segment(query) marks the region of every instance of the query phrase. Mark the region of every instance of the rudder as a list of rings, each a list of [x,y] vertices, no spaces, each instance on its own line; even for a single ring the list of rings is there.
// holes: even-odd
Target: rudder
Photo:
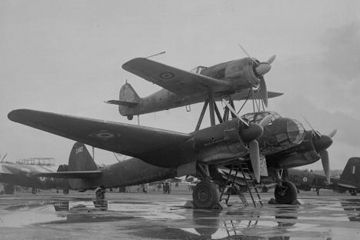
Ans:
[[[69,160],[68,171],[81,171],[96,170],[98,169],[96,164],[84,144],[79,142],[76,142],[73,147],[70,153]]]
[[[349,159],[340,177],[340,181],[342,182],[356,186],[358,186],[360,182],[360,158],[354,157]]]

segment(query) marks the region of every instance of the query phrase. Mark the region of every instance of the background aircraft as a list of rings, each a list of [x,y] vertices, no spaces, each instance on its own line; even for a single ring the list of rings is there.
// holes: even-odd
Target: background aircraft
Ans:
[[[99,168],[83,143],[76,142],[71,150],[67,167],[61,171],[50,173],[33,173],[34,176],[41,177],[50,177],[67,179],[70,189],[82,191],[99,188],[100,186],[102,189],[97,189],[96,196],[101,199],[105,198],[103,189],[107,188],[112,188],[142,184],[175,177],[177,173],[175,169],[164,168],[151,165],[143,161],[136,158],[132,158],[113,164],[101,167]]]
[[[262,99],[266,107],[268,102],[268,97],[276,97],[282,95],[282,93],[270,92],[268,93],[263,75],[270,71],[271,65],[275,58],[275,54],[263,63],[251,57],[225,62],[209,67],[197,67],[195,73],[186,71],[144,58],[136,58],[124,63],[122,68],[144,79],[163,87],[161,90],[145,98],[140,98],[131,85],[127,83],[121,87],[119,95],[119,100],[111,100],[106,103],[118,105],[120,114],[127,117],[131,120],[133,116],[148,113],[155,112],[192,104],[204,101],[212,97],[215,101],[220,100],[225,97],[230,97],[234,100],[239,100],[251,98]],[[255,87],[257,91],[253,91]]]
[[[56,168],[48,164],[41,163],[36,161],[38,159],[31,159],[34,160],[31,164],[21,163],[4,162],[0,162],[0,182],[4,184],[4,192],[7,194],[13,194],[15,190],[15,186],[29,187],[32,188],[32,192],[35,194],[37,189],[63,189],[66,194],[69,188],[66,181],[51,178],[47,178],[37,177],[32,174],[39,173],[44,173],[55,172]],[[60,170],[62,169],[60,166]]]
[[[340,193],[348,191],[352,195],[357,195],[358,192],[360,192],[360,158],[354,157],[349,159],[342,173],[339,178],[330,178],[330,183],[328,183],[325,176],[308,171],[304,170],[298,170],[292,169],[289,173],[289,179],[300,189],[305,191],[309,191],[312,189],[316,189],[318,193],[320,189],[332,189]]]
[[[324,151],[331,145],[332,141],[330,137],[314,133],[314,131],[306,132],[298,122],[269,112],[245,115],[244,119],[252,123],[246,125],[244,121],[237,118],[203,129],[188,134],[147,127],[75,117],[31,110],[14,110],[7,115],[10,120],[74,140],[81,141],[92,146],[138,158],[147,163],[159,167],[166,168],[170,171],[176,171],[177,176],[189,175],[198,177],[201,181],[194,187],[193,198],[195,207],[202,208],[211,208],[218,204],[219,199],[216,184],[223,185],[229,184],[228,178],[224,183],[223,175],[219,174],[217,167],[222,166],[231,169],[245,163],[254,173],[257,181],[262,171],[266,175],[268,165],[270,174],[277,177],[279,170],[312,163],[320,159],[318,152]],[[296,199],[296,188],[287,181],[283,181],[278,177],[278,185],[275,191],[275,198],[282,203],[290,203]],[[78,173],[64,172],[64,176],[85,178],[92,175],[101,175],[102,173],[94,169],[81,169],[91,171],[86,173]],[[266,164],[262,164],[258,150],[258,144],[265,156]],[[113,171],[114,176],[119,178],[119,174]],[[264,131],[263,136],[256,141]]]

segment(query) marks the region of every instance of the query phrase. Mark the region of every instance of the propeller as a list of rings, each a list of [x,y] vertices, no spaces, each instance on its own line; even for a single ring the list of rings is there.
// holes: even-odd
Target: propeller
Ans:
[[[265,80],[263,76],[271,70],[271,65],[274,61],[276,57],[276,55],[271,56],[267,61],[261,62],[252,57],[251,56],[240,43],[238,45],[242,50],[252,61],[254,65],[254,72],[256,76],[259,80],[259,91],[260,97],[267,108],[268,104],[268,96],[266,84]]]
[[[326,178],[327,183],[330,184],[330,166],[329,155],[327,149],[332,143],[332,138],[336,135],[337,131],[336,129],[335,129],[327,135],[320,134],[320,132],[316,131],[305,117],[303,117],[305,121],[310,127],[311,128],[313,133],[316,138],[313,138],[313,142],[316,150],[319,154],[321,159],[323,168]]]
[[[234,109],[227,101],[223,99],[223,104],[228,107],[229,111],[233,113],[245,126],[246,128],[242,129],[240,133],[241,137],[244,142],[248,142],[249,146],[249,152],[250,160],[254,173],[255,178],[258,183],[260,182],[260,153],[259,144],[257,140],[256,139],[261,136],[263,131],[263,127],[261,125],[255,124],[254,123],[250,124],[239,116]]]
[[[323,167],[326,178],[327,183],[329,184],[330,182],[330,165],[328,151],[326,150],[321,150],[319,153],[320,155]]]
[[[335,129],[327,135],[332,138],[336,135],[337,132],[337,129]]]
[[[249,142],[249,152],[251,164],[253,169],[255,178],[258,184],[260,181],[260,154],[259,145],[257,140],[253,140]]]
[[[6,159],[7,155],[7,152],[2,158],[0,162],[2,162]]]

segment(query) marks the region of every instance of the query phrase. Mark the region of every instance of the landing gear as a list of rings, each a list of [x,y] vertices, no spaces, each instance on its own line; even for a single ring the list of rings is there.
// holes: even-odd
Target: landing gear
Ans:
[[[356,190],[349,190],[350,195],[352,196],[356,196],[357,194]]]
[[[64,195],[69,194],[69,190],[70,189],[66,188],[64,189],[63,190],[63,194],[66,194]]]
[[[216,184],[208,180],[204,180],[200,182],[194,187],[193,194],[193,204],[195,208],[204,209],[217,209],[220,207],[219,200],[219,194],[218,189]]]
[[[128,115],[127,118],[128,120],[132,120],[133,119],[133,115]]]
[[[108,208],[108,204],[106,199],[105,201],[105,197],[106,189],[103,187],[98,187],[95,191],[96,199],[97,200],[93,201],[95,208],[99,209],[103,211],[106,211]]]
[[[32,194],[36,194],[37,193],[37,189],[34,187],[32,187]]]
[[[104,200],[105,198],[105,188],[101,187],[100,187],[98,188],[97,188],[95,192],[96,198],[96,200]]]
[[[283,204],[293,204],[297,199],[297,191],[296,187],[292,182],[288,181],[285,180],[278,184],[276,186],[274,194],[276,203]]]

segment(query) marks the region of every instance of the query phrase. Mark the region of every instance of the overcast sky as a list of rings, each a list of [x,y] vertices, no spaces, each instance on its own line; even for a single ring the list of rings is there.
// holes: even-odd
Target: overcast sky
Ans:
[[[7,118],[8,112],[19,107],[129,123],[127,119],[119,115],[116,107],[102,102],[117,98],[119,89],[126,79],[132,84],[140,96],[146,96],[160,88],[121,69],[121,65],[132,58],[147,56],[165,50],[167,54],[159,56],[156,60],[188,71],[198,65],[208,66],[225,61],[246,57],[236,44],[241,43],[251,55],[263,61],[274,54],[278,55],[272,69],[266,76],[268,89],[286,93],[282,97],[270,101],[269,110],[277,111],[282,115],[302,120],[302,116],[306,117],[316,129],[325,134],[338,129],[333,145],[329,149],[332,169],[342,169],[350,156],[360,156],[360,120],[359,104],[360,100],[360,1],[303,1],[229,1],[183,1],[148,1],[144,0],[114,1],[62,1],[40,0],[27,1],[1,0],[0,8],[0,154],[8,153],[8,160],[38,156],[55,157],[58,163],[66,163],[73,141],[11,122]],[[192,112],[188,113],[182,108],[142,116],[140,120],[143,125],[158,127],[185,132],[193,132],[201,106],[192,106]],[[111,153],[96,150],[97,163],[112,163],[116,160]],[[319,161],[308,168],[322,169]],[[135,118],[131,123],[137,124]]]

